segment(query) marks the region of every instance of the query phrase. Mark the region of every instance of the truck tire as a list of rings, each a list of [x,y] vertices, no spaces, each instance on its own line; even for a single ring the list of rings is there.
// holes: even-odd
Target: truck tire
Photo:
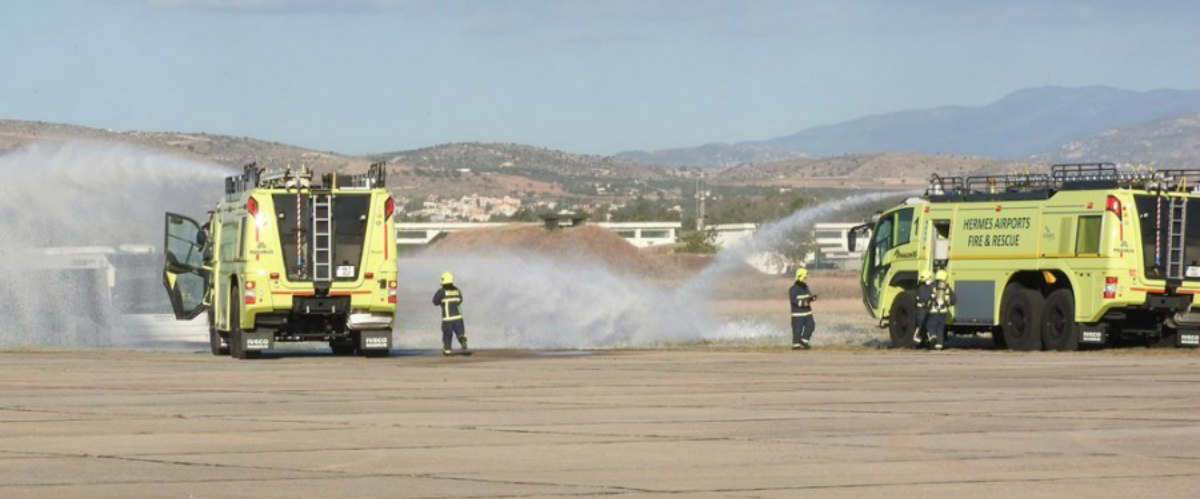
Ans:
[[[231,356],[238,359],[246,359],[258,357],[260,352],[256,350],[252,351],[244,349],[245,340],[240,323],[240,306],[234,302],[230,311],[230,322],[229,343]]]
[[[1075,305],[1072,291],[1068,289],[1057,289],[1046,298],[1041,331],[1044,346],[1047,350],[1070,351],[1079,350],[1079,338],[1078,327],[1075,321],[1074,312]]]
[[[356,350],[356,346],[354,342],[349,340],[345,341],[332,340],[328,343],[334,355],[353,355]]]
[[[898,294],[893,301],[889,314],[889,331],[892,348],[913,348],[915,344],[913,337],[916,327],[917,309],[915,292],[908,289]]]
[[[1005,341],[1002,327],[993,327],[991,330],[991,337],[992,343],[994,348],[1001,349],[1007,349],[1007,344]]]
[[[224,346],[221,345],[222,339],[219,332],[216,328],[213,312],[210,309],[207,315],[210,335],[210,348],[213,355],[220,356],[225,356],[230,354],[229,350],[228,343]]]
[[[1016,283],[1012,283],[1006,288],[1002,302],[1001,317],[1001,325],[1005,342],[1010,349],[1020,351],[1028,351],[1039,350],[1042,346],[1041,328],[1044,300],[1040,293]]]

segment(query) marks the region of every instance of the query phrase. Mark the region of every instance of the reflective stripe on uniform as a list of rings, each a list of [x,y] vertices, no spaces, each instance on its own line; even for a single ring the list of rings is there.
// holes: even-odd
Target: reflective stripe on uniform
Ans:
[[[811,316],[812,312],[810,311],[808,312],[798,312],[792,313],[792,317],[804,317]]]
[[[462,315],[458,315],[456,316],[446,317],[442,318],[443,322],[455,321],[456,320],[460,320],[464,317]]]

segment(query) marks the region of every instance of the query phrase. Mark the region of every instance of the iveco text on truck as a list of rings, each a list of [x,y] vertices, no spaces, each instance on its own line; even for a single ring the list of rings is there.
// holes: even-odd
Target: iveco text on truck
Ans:
[[[870,229],[861,277],[865,308],[889,330],[893,346],[913,346],[916,317],[915,289],[920,272],[945,269],[959,297],[950,314],[948,331],[959,334],[990,332],[996,345],[1017,350],[1072,350],[1086,344],[1103,344],[1119,339],[1190,346],[1200,345],[1200,311],[1194,299],[1200,287],[1200,170],[1120,170],[1110,163],[1053,165],[1050,173],[947,178],[933,177],[924,197],[911,199],[880,214],[866,229]]]
[[[177,319],[187,320],[207,311],[212,354],[245,358],[255,356],[279,342],[326,341],[334,353],[382,356],[389,352],[397,292],[396,249],[393,226],[394,202],[385,187],[385,166],[375,163],[365,175],[325,175],[319,184],[307,168],[260,169],[254,163],[245,167],[243,174],[226,178],[225,194],[203,225],[180,214],[166,213],[164,283]]]

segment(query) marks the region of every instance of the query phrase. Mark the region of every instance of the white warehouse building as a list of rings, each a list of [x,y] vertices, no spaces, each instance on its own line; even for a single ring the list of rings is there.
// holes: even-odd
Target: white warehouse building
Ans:
[[[602,222],[594,224],[612,231],[638,248],[644,248],[657,245],[672,244],[677,243],[678,233],[682,226],[682,222]]]
[[[641,248],[676,243],[679,232],[682,226],[681,222],[622,222],[618,223],[602,222],[595,225],[614,232],[636,247]],[[504,223],[439,222],[400,222],[395,224],[398,246],[421,246],[428,245],[444,234],[463,230],[508,225]]]

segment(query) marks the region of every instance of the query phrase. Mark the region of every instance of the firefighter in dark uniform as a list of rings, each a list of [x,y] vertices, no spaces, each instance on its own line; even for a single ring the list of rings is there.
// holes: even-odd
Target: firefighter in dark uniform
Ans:
[[[815,322],[812,315],[811,302],[816,299],[817,295],[813,294],[805,281],[807,276],[807,268],[801,267],[796,270],[794,283],[789,290],[789,298],[791,310],[791,319],[793,339],[792,346],[793,350],[810,348],[810,339],[815,327]]]
[[[453,337],[457,338],[463,350],[467,350],[467,339],[465,335],[465,329],[461,306],[463,301],[462,293],[453,283],[453,275],[448,271],[442,273],[440,279],[442,286],[435,294],[433,298],[433,305],[441,307],[442,320],[441,325],[443,336],[443,355],[450,355]]]
[[[924,325],[930,348],[937,350],[943,350],[946,319],[950,307],[956,304],[956,295],[947,282],[947,271],[939,270],[935,273],[933,285],[919,288],[917,298],[918,306],[926,309]]]
[[[926,270],[922,270],[919,276],[918,285],[916,291],[916,319],[913,336],[913,345],[917,347],[921,346],[926,340],[921,337],[927,334],[926,322],[928,314],[928,300],[932,295],[934,281],[932,272]]]

